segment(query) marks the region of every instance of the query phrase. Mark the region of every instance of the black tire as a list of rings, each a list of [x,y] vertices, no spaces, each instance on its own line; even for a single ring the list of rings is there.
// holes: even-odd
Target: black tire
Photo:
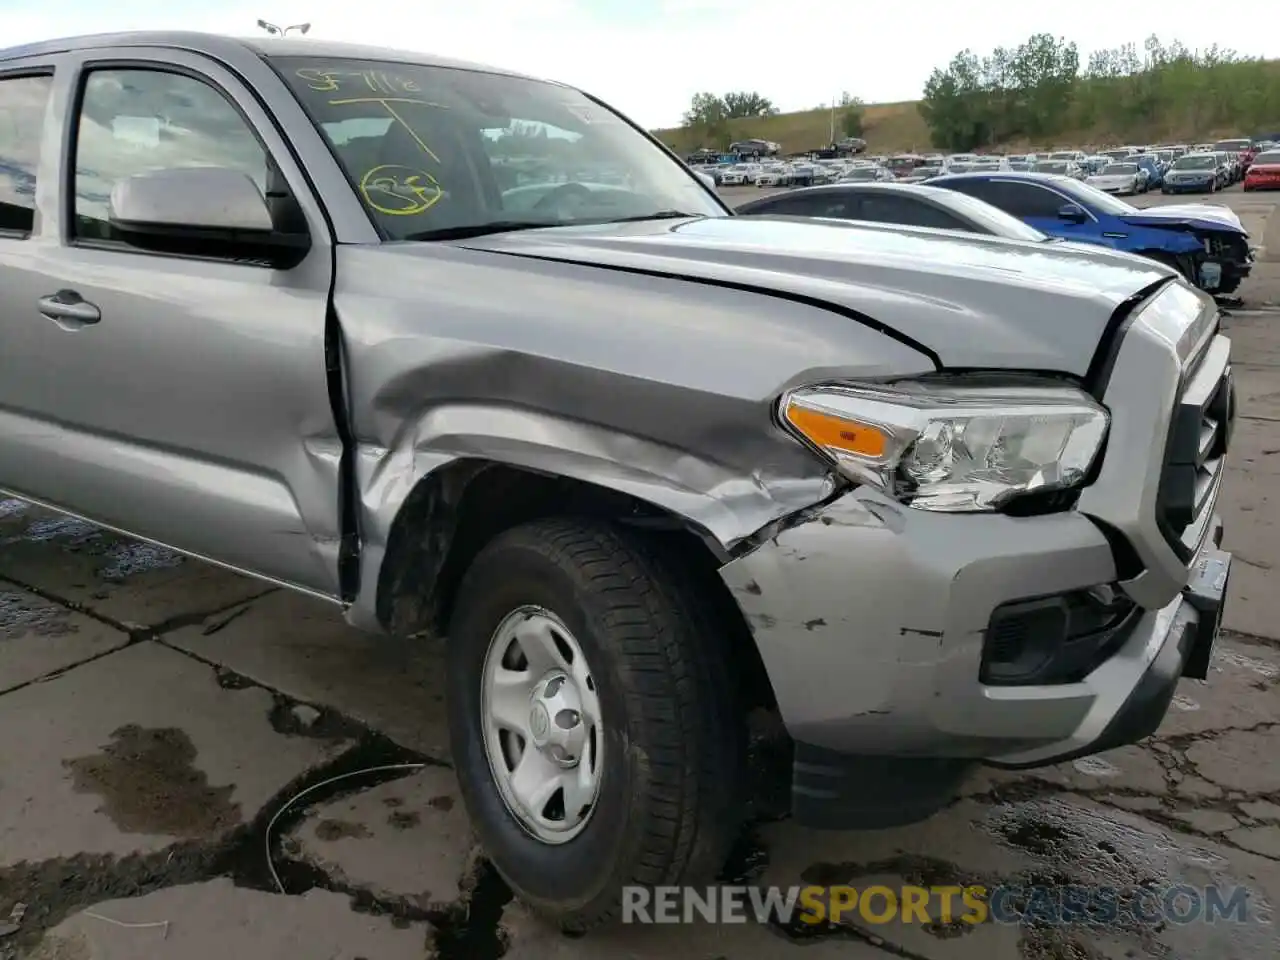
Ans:
[[[738,711],[719,639],[728,632],[717,628],[709,608],[643,538],[597,522],[554,518],[510,529],[486,545],[465,574],[450,623],[447,659],[451,747],[464,801],[486,855],[517,896],[534,911],[566,931],[583,932],[611,921],[621,907],[622,887],[709,883],[723,866],[742,821],[746,722]],[[510,813],[494,780],[481,733],[481,685],[485,655],[496,627],[510,612],[525,605],[538,605],[558,615],[579,642],[598,692],[605,731],[601,792],[582,834],[555,846],[536,839]]]

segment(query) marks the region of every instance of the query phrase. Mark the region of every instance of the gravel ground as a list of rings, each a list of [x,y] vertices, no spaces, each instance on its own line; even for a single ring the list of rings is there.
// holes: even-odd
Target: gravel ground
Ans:
[[[1208,683],[1185,681],[1162,730],[1142,745],[1032,773],[980,775],[955,805],[917,827],[868,833],[812,833],[779,818],[757,822],[744,835],[729,874],[753,883],[1087,884],[1219,884],[1250,889],[1250,922],[1103,927],[842,922],[802,929],[748,924],[626,927],[581,940],[565,939],[529,918],[474,851],[446,751],[438,647],[370,640],[348,629],[328,607],[11,500],[0,500],[0,956],[69,960],[317,957],[557,960],[980,960],[1117,960],[1121,958],[1247,960],[1280,955],[1280,937],[1268,919],[1280,895],[1280,758],[1280,509],[1270,500],[1280,474],[1280,308],[1280,218],[1268,218],[1276,200],[1223,194],[1270,250],[1227,322],[1238,356],[1241,420],[1222,504],[1236,560],[1224,638]]]

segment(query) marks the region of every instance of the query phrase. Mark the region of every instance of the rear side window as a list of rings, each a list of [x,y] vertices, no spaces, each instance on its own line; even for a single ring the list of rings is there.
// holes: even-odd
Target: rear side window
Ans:
[[[876,196],[866,195],[861,198],[861,219],[877,222],[941,229],[972,230],[969,226],[951,215],[931,205],[912,198],[888,196]]]
[[[45,113],[53,77],[45,75],[0,78],[0,234],[26,236],[34,227],[36,178]]]
[[[839,197],[812,195],[806,196],[802,195],[782,198],[774,202],[760,205],[744,212],[752,214],[836,218],[847,218],[852,216],[851,205]]]
[[[1041,217],[1056,217],[1059,209],[1066,201],[1054,192],[1035,184],[1010,181],[993,180],[989,181],[971,181],[948,186],[989,203],[1018,218]]]

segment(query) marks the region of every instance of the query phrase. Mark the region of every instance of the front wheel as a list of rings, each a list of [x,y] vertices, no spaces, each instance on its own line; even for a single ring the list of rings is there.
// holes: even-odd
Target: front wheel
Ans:
[[[565,930],[582,932],[610,921],[620,908],[624,887],[709,882],[722,866],[738,826],[745,741],[720,653],[717,626],[683,579],[638,536],[589,521],[547,519],[501,533],[481,551],[463,579],[449,629],[447,674],[451,746],[463,798],[486,855],[517,896],[536,912]]]

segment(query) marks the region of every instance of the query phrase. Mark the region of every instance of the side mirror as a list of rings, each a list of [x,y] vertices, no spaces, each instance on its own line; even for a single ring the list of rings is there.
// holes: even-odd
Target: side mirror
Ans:
[[[694,173],[707,189],[715,192],[716,186],[716,182],[714,177],[701,170],[695,170]]]
[[[1083,208],[1078,205],[1069,203],[1059,208],[1058,213],[1058,218],[1064,221],[1075,223],[1084,223],[1087,219],[1087,215]]]
[[[309,246],[308,236],[277,232],[268,203],[253,180],[242,172],[220,167],[166,168],[133,176],[116,183],[110,197],[110,223],[134,246],[159,252],[261,259],[281,268],[300,261]]]

